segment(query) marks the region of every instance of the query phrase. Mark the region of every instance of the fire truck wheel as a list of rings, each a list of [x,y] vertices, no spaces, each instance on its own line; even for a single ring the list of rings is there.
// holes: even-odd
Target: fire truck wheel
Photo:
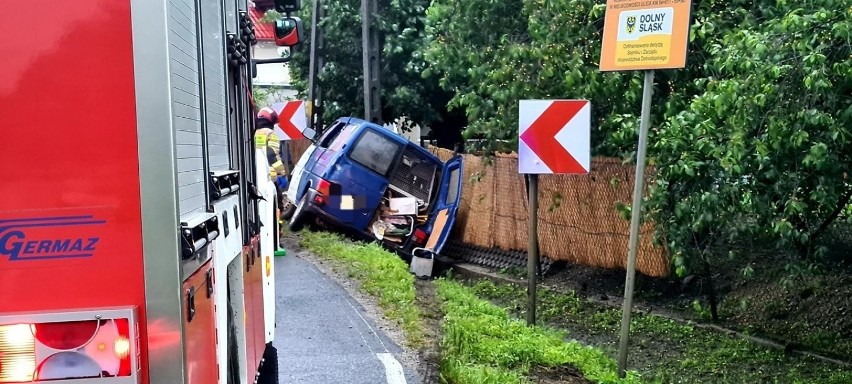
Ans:
[[[268,345],[263,355],[264,362],[260,369],[257,384],[279,384],[278,359],[277,349],[271,345]]]
[[[294,232],[298,232],[302,230],[305,224],[310,221],[310,213],[305,211],[305,208],[307,204],[308,195],[309,194],[305,193],[300,200],[290,220],[289,227],[290,231]]]

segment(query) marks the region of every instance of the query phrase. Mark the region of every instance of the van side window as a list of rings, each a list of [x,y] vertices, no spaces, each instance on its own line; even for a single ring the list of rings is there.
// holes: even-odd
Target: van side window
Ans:
[[[445,204],[449,205],[456,204],[458,197],[458,191],[460,179],[460,169],[453,169],[450,174],[450,177],[448,187],[448,192],[446,198]]]
[[[382,175],[386,175],[397,155],[401,149],[401,145],[382,135],[371,129],[366,129],[363,133],[357,140],[351,152],[350,156],[353,160],[374,171]]]
[[[341,131],[341,129],[344,125],[344,123],[338,122],[330,126],[326,131],[323,136],[320,140],[318,146],[322,148],[328,148],[329,146],[339,134]]]
[[[330,145],[329,150],[334,151],[338,151],[342,149],[349,139],[354,131],[358,126],[354,124],[349,124],[340,132]]]

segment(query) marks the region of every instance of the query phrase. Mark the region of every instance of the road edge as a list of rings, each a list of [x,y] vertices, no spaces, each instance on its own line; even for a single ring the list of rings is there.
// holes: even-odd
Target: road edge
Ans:
[[[423,379],[420,375],[420,368],[424,363],[417,352],[412,350],[406,343],[405,335],[402,329],[383,315],[377,299],[360,290],[360,283],[356,280],[348,277],[339,271],[334,270],[332,263],[324,260],[299,244],[300,238],[297,234],[288,234],[282,238],[288,249],[288,257],[298,257],[306,261],[346,291],[349,296],[359,304],[365,311],[365,317],[371,321],[401,350],[399,362],[405,368],[414,374],[418,380],[417,383],[421,383]]]

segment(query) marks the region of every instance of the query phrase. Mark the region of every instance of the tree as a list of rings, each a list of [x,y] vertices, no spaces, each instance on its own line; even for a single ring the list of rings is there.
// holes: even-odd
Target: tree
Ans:
[[[822,253],[818,240],[849,203],[852,192],[847,173],[852,167],[852,102],[852,65],[850,61],[850,9],[838,9],[839,1],[821,1],[802,10],[797,4],[775,6],[772,18],[731,30],[720,43],[708,47],[712,58],[705,66],[711,75],[696,81],[706,90],[692,101],[687,109],[669,118],[660,131],[654,148],[655,158],[661,165],[658,197],[666,196],[667,202],[657,201],[660,212],[656,217],[665,223],[666,237],[685,238],[683,232],[699,232],[705,228],[723,226],[729,236],[769,237],[782,247],[793,245],[806,259]],[[702,196],[712,200],[697,207],[695,200]],[[664,212],[675,212],[667,218]]]
[[[752,236],[799,250],[805,259],[820,255],[819,238],[849,203],[852,192],[847,174],[852,167],[850,89],[852,78],[850,70],[850,0],[788,1],[709,0],[694,3],[687,67],[678,71],[657,71],[648,158],[657,169],[645,215],[659,226],[659,240],[670,249],[678,274],[712,270],[714,248],[721,241]],[[509,149],[517,147],[518,100],[530,98],[584,98],[593,101],[593,153],[633,159],[635,151],[641,95],[640,73],[602,73],[597,70],[605,5],[593,0],[511,0],[500,2],[481,0],[435,0],[427,13],[428,43],[424,51],[430,72],[439,75],[442,86],[455,93],[450,105],[465,110],[471,123],[464,134],[492,142],[507,140]]]
[[[416,56],[423,41],[424,19],[429,0],[394,0],[380,2],[380,13],[376,19],[382,46],[381,70],[383,117],[386,122],[400,116],[405,116],[423,125],[429,125],[441,119],[449,94],[437,87],[437,80],[423,77],[423,61]],[[325,101],[324,121],[329,121],[344,116],[363,116],[363,75],[360,10],[361,0],[326,0],[322,2],[326,15],[319,25],[323,28],[325,48],[324,56],[325,64],[320,73]],[[290,66],[294,85],[303,98],[307,93],[310,42],[306,41],[299,53],[295,55]],[[302,17],[305,22],[306,36],[310,35],[311,0],[303,5]]]

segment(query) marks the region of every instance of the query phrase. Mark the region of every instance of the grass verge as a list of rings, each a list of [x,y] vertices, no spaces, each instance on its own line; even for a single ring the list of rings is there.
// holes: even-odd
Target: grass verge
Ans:
[[[527,327],[524,321],[513,318],[503,309],[477,296],[475,290],[453,281],[441,279],[437,281],[437,290],[444,312],[441,373],[445,381],[458,384],[525,383],[531,368],[539,366],[546,367],[556,367],[570,365],[576,368],[587,378],[598,383],[640,383],[638,376],[631,372],[625,380],[617,377],[616,364],[600,350],[582,345],[575,341],[565,342],[565,333],[539,327]]]
[[[410,346],[416,347],[422,345],[423,337],[420,325],[420,312],[415,303],[414,277],[409,272],[406,263],[397,256],[384,250],[380,245],[356,243],[345,240],[339,235],[323,232],[314,232],[304,231],[301,235],[301,245],[319,257],[329,261],[337,267],[345,270],[349,277],[359,281],[363,290],[376,298],[386,317],[400,325]]]
[[[785,354],[781,351],[766,348],[738,338],[676,322],[660,316],[645,314],[636,314],[631,325],[631,346],[630,358],[633,365],[642,375],[645,382],[664,383],[785,383],[831,384],[852,383],[852,372],[814,359]],[[621,310],[587,301],[572,293],[562,294],[542,287],[540,291],[538,312],[543,322],[582,336],[585,343],[598,346],[611,355],[615,355],[621,316]],[[524,314],[526,294],[525,288],[507,284],[496,284],[487,279],[470,284],[470,289],[478,295],[489,299],[519,316]]]
[[[441,377],[443,382],[457,384],[499,384],[526,383],[536,368],[576,368],[587,378],[598,383],[640,383],[638,376],[633,372],[625,379],[618,379],[615,362],[599,350],[573,341],[564,342],[565,333],[538,327],[527,327],[523,321],[511,317],[507,311],[477,296],[474,290],[454,281],[441,279],[436,281],[438,299],[445,315],[441,326],[443,335],[441,343]],[[301,234],[301,245],[359,282],[363,290],[377,298],[387,317],[401,326],[409,343],[413,346],[422,345],[421,314],[416,304],[414,277],[410,274],[404,260],[375,244],[353,243],[335,234],[307,231]],[[568,383],[588,383],[577,374],[575,381],[561,381]]]

